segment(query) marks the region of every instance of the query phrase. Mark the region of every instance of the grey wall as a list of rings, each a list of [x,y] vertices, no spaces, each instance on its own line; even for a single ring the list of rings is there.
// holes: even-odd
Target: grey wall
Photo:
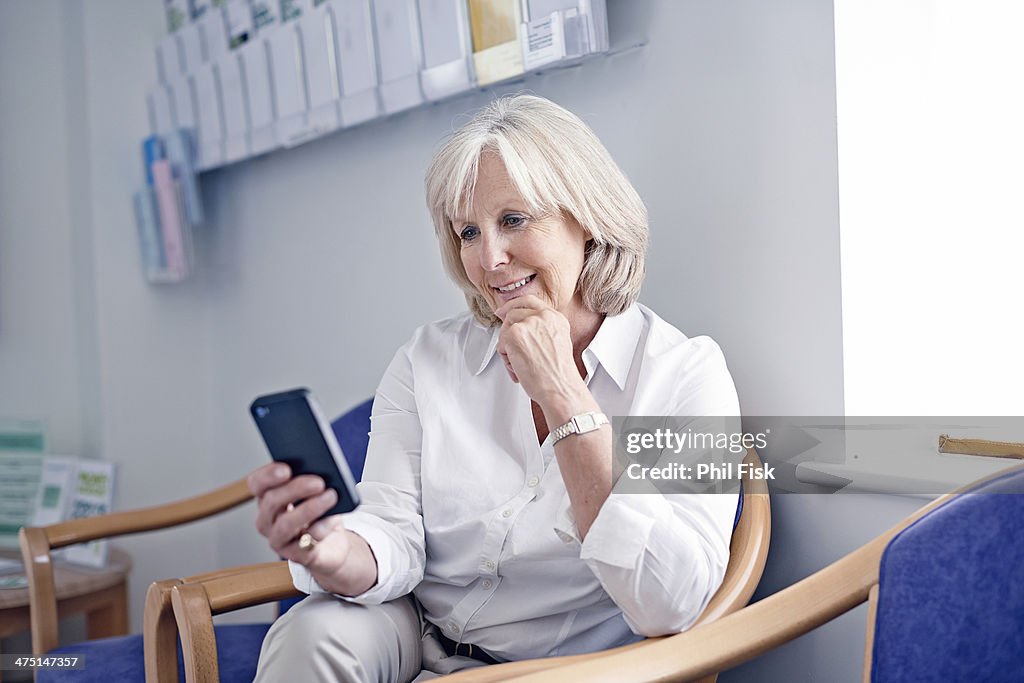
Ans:
[[[84,274],[78,271],[84,251],[72,226],[81,223],[71,188],[73,172],[68,163],[71,140],[67,114],[78,93],[67,89],[70,73],[67,55],[62,43],[62,13],[58,3],[0,3],[0,416],[47,418],[51,449],[61,453],[78,450],[84,429],[81,405],[78,347],[89,332],[78,325],[76,286]]]
[[[148,286],[140,274],[129,194],[142,180],[138,143],[147,132],[143,94],[155,79],[153,47],[164,30],[160,2],[19,1],[0,3],[0,412],[46,416],[60,450],[109,458],[120,466],[119,506],[125,508],[183,497],[237,478],[266,459],[245,411],[256,393],[298,385],[312,386],[329,412],[339,412],[371,394],[390,356],[418,324],[462,310],[462,298],[443,276],[422,195],[422,175],[433,148],[461,117],[488,101],[493,91],[464,96],[202,176],[209,222],[196,233],[197,274],[176,286]],[[689,334],[711,334],[723,345],[747,414],[842,414],[842,370],[832,6],[827,0],[685,2],[608,0],[614,55],[501,89],[501,93],[527,88],[571,108],[589,122],[638,188],[650,208],[652,245],[643,300]],[[800,497],[776,502],[775,539],[763,593],[787,584],[837,557],[900,515],[906,504],[874,499],[845,504]],[[211,523],[122,541],[136,558],[132,589],[135,627],[140,626],[143,591],[151,580],[270,558],[245,509]],[[759,670],[796,680],[855,680],[858,675],[860,622],[824,632],[725,678],[760,678]],[[53,38],[54,23],[68,36]]]

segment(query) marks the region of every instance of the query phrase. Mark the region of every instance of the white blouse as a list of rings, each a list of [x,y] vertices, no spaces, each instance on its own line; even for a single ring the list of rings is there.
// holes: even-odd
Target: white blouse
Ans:
[[[723,579],[737,502],[736,495],[668,495],[612,494],[601,508],[584,541],[580,543],[550,437],[538,445],[529,396],[509,376],[495,351],[499,328],[486,328],[466,314],[420,327],[394,357],[375,395],[365,469],[359,489],[363,505],[344,519],[347,527],[367,540],[378,563],[378,584],[349,601],[373,605],[414,592],[428,618],[452,640],[477,644],[498,659],[511,660],[588,652],[686,629],[702,611]],[[589,389],[608,418],[618,415],[738,416],[737,393],[719,346],[708,337],[689,338],[638,303],[619,316],[607,317],[583,356]],[[289,563],[296,588],[307,593],[323,591],[303,566]]]

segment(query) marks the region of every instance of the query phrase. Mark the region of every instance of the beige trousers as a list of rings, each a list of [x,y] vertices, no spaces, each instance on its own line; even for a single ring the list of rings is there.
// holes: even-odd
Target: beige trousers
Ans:
[[[326,594],[316,594],[305,598],[274,623],[263,642],[255,682],[260,683],[298,682],[399,683],[428,680],[437,676],[484,664],[472,658],[446,655],[439,640],[437,628],[424,619],[419,603],[411,595],[380,605],[356,605]]]

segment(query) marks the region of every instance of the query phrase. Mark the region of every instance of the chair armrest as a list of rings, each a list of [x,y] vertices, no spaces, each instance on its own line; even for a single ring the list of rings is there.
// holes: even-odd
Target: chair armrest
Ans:
[[[44,527],[23,527],[18,534],[28,583],[33,653],[42,654],[57,646],[57,605],[52,563],[50,554],[51,550],[76,543],[169,527],[203,518],[237,506],[253,498],[244,478],[208,493],[180,501],[146,508],[66,521]]]
[[[640,650],[653,643],[664,639],[661,637],[647,639],[608,650],[584,654],[559,656],[537,659],[525,660],[468,669],[456,673],[441,677],[446,683],[496,683],[500,681],[515,680],[530,674],[557,669],[554,680],[562,681],[575,679],[562,678],[560,667],[571,664],[580,664],[596,659],[633,650]]]
[[[221,570],[170,587],[171,604],[181,639],[186,681],[190,683],[219,680],[216,643],[212,619],[213,615],[264,603],[302,595],[294,586],[286,561],[277,561]]]
[[[691,681],[737,666],[810,631],[866,601],[879,580],[879,565],[882,554],[889,543],[898,533],[955,496],[980,482],[975,482],[933,501],[871,541],[812,575],[772,595],[709,624],[653,642],[641,649],[618,653],[610,652],[601,657],[581,663],[514,678],[517,683],[559,683],[565,680],[584,680],[597,683]],[[999,477],[1002,473],[997,473],[984,479]]]
[[[878,560],[888,541],[886,534],[807,578],[779,592],[709,624],[652,643],[641,650],[608,655],[592,661],[560,668],[556,671],[518,677],[512,680],[534,683],[574,680],[615,683],[627,680],[633,683],[652,681],[691,681],[729,669],[810,631],[865,601],[871,588],[878,580]]]
[[[180,579],[176,578],[157,581],[151,584],[147,592],[145,603],[143,632],[145,674],[147,683],[178,683],[179,679],[177,651],[178,632],[172,605],[172,588],[185,583],[204,581],[228,575],[246,568],[234,567],[200,574]]]
[[[747,605],[761,579],[767,559],[771,535],[771,507],[769,491],[765,480],[746,476],[743,480],[743,510],[740,520],[733,532],[727,569],[723,581],[708,604],[690,628],[710,623]],[[755,449],[748,449],[743,462],[750,466],[748,472],[761,468],[762,462]]]
[[[771,520],[769,491],[764,480],[744,478],[744,513],[734,533],[730,551],[729,565],[724,581],[696,621],[694,627],[715,621],[747,604],[761,576],[766,560],[770,538]],[[648,646],[665,638],[651,638],[639,642],[605,651],[580,655],[552,657],[470,669],[449,676],[444,679],[453,683],[490,683],[557,668],[570,664],[580,664],[633,650],[641,656]],[[758,468],[762,464],[755,450],[749,449],[744,461]],[[564,674],[560,668],[557,675],[560,679]]]
[[[51,548],[56,548],[97,539],[170,527],[204,518],[229,509],[248,501],[253,497],[244,478],[210,492],[179,501],[156,506],[61,522],[43,528]]]
[[[212,575],[189,583],[202,586],[208,601],[210,611],[214,615],[260,604],[303,595],[303,593],[294,587],[286,560],[250,565],[223,570]]]

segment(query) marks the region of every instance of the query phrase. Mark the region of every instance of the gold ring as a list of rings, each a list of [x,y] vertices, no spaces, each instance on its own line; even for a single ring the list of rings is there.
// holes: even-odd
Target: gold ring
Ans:
[[[317,540],[313,538],[310,533],[306,532],[301,535],[299,539],[298,544],[299,548],[303,550],[309,550],[317,544]]]

